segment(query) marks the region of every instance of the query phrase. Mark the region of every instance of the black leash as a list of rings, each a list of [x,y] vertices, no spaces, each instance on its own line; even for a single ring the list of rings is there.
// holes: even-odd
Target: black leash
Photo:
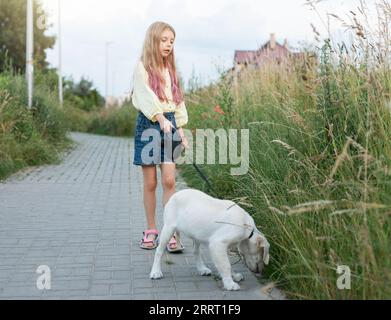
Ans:
[[[216,191],[213,189],[208,179],[207,178],[202,172],[199,168],[194,162],[193,165],[194,167],[201,177],[206,183],[207,184],[208,190],[209,191],[211,190],[217,198],[219,198]]]
[[[218,193],[214,190],[205,174],[201,171],[199,167],[194,163],[193,164],[193,165],[199,175],[205,182],[207,186],[207,192],[212,191],[217,198],[219,198]],[[178,130],[173,126],[173,128],[176,132]]]

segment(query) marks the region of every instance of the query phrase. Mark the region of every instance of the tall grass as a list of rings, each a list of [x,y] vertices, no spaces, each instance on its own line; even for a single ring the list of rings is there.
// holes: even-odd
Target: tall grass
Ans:
[[[0,75],[0,179],[4,179],[14,172],[25,167],[38,165],[46,163],[55,163],[60,161],[60,157],[61,151],[71,146],[72,142],[66,137],[67,125],[65,120],[63,111],[59,108],[56,95],[45,82],[45,76],[41,74],[39,76],[40,81],[36,82],[32,109],[27,108],[27,101],[25,80],[24,76],[12,74],[11,72],[5,72]]]
[[[370,30],[365,23],[365,7],[352,14],[351,22],[334,17],[356,34],[355,43],[350,47],[344,44],[335,44],[331,38],[324,41],[317,52],[318,65],[308,54],[306,59],[281,65],[270,64],[258,70],[249,70],[241,74],[238,82],[231,82],[226,76],[217,84],[198,90],[188,100],[190,128],[220,127],[245,128],[250,129],[250,171],[244,176],[230,176],[227,166],[204,166],[203,168],[222,197],[240,200],[243,206],[254,218],[271,243],[271,263],[265,274],[282,287],[291,298],[310,299],[379,299],[391,298],[391,76],[389,48],[391,41],[388,30],[391,12],[388,1],[379,1],[377,5],[379,17],[379,30]],[[338,266],[349,266],[351,273],[351,290],[341,290],[337,288]],[[182,165],[180,168],[190,186],[205,188],[191,167]],[[224,116],[213,111],[216,104],[225,112]]]

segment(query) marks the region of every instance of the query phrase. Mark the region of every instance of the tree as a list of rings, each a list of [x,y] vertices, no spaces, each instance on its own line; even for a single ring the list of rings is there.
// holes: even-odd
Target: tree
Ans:
[[[65,99],[72,105],[77,108],[82,109],[86,111],[91,111],[98,108],[102,107],[104,104],[104,98],[101,96],[96,88],[94,88],[93,82],[89,80],[82,77],[80,81],[76,84],[72,78],[65,79],[64,84],[64,93]]]
[[[25,69],[26,32],[26,10],[27,0],[0,0],[0,73],[7,67],[8,59],[11,66],[14,71],[24,73]],[[49,26],[46,26],[42,23],[45,13],[40,2],[35,0],[34,5],[34,66],[41,69],[48,69],[45,50],[53,47],[55,43],[55,37],[44,35]]]

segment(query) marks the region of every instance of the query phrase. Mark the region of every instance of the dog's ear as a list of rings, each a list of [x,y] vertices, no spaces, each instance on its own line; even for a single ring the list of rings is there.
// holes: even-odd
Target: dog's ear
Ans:
[[[256,239],[256,243],[258,248],[263,249],[263,261],[267,266],[269,263],[270,258],[269,251],[270,245],[267,240],[263,235],[259,234]]]

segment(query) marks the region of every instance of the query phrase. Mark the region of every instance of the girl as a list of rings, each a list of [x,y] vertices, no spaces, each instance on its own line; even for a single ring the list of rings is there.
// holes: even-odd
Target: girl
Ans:
[[[173,154],[179,145],[188,148],[188,142],[183,132],[183,126],[187,124],[188,118],[183,92],[180,87],[176,70],[174,50],[174,44],[176,33],[170,25],[163,22],[155,22],[148,29],[145,39],[142,54],[134,73],[133,84],[132,102],[135,108],[139,111],[136,122],[135,147],[133,164],[142,167],[144,183],[144,205],[148,227],[143,233],[143,237],[139,246],[144,249],[153,249],[157,247],[158,232],[156,228],[155,217],[156,201],[157,173],[156,164],[160,167],[163,190],[163,208],[175,190],[175,162],[176,158]],[[183,251],[183,245],[177,242],[174,234],[167,247],[169,252]],[[147,142],[141,134],[151,128],[154,133]],[[148,145],[149,153],[142,149]]]

